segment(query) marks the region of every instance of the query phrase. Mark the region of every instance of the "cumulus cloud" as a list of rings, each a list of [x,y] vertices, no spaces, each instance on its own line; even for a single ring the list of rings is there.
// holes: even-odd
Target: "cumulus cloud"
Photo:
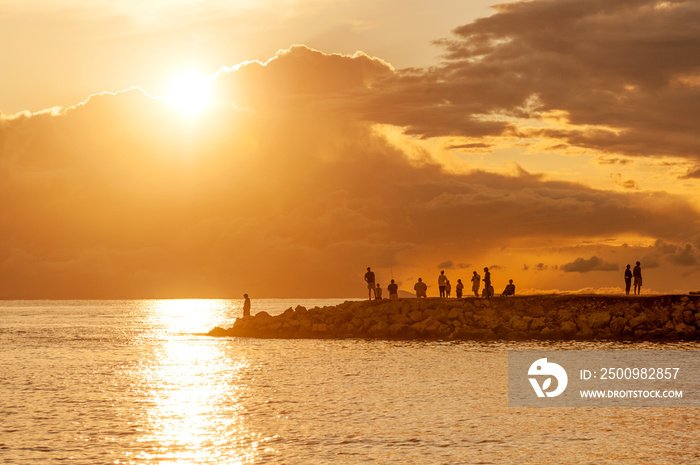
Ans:
[[[588,259],[580,258],[575,259],[574,261],[560,266],[560,269],[565,272],[571,272],[586,273],[592,271],[617,271],[620,267],[616,264],[606,263],[596,255]]]
[[[349,56],[327,54],[297,46],[265,63],[249,63],[221,72],[215,86],[222,102],[196,121],[183,119],[164,102],[135,89],[119,93],[97,95],[70,109],[0,120],[0,203],[0,298],[67,298],[235,296],[245,292],[255,296],[363,296],[362,273],[369,264],[383,276],[405,270],[407,277],[430,268],[450,250],[449,264],[501,262],[506,247],[526,241],[545,244],[549,238],[577,243],[583,238],[633,234],[661,239],[669,244],[682,244],[695,235],[699,215],[686,201],[664,192],[608,192],[573,183],[552,181],[521,169],[509,176],[476,171],[465,174],[451,173],[429,157],[418,163],[375,125],[376,106],[359,115],[360,105],[395,77],[397,72],[380,60],[361,54]],[[595,257],[571,263],[567,272],[611,267]],[[474,120],[472,130],[482,134],[491,123]],[[423,78],[402,75],[399,84]],[[440,124],[453,125],[448,111]],[[682,262],[685,248],[674,255]],[[426,103],[435,96],[423,93]],[[491,128],[501,132],[501,122]]]

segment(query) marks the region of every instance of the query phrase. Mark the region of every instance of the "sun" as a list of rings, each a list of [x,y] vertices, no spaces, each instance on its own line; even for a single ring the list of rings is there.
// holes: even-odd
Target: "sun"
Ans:
[[[201,112],[205,107],[209,105],[211,99],[210,78],[196,71],[188,70],[180,73],[175,76],[171,82],[166,100],[170,104],[188,116],[193,116]]]

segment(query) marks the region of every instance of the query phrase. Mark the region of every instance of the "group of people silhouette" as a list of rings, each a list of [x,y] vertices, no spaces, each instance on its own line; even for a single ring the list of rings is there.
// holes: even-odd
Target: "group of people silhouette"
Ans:
[[[368,267],[364,277],[368,288],[368,296],[369,300],[376,299],[382,299],[382,289],[380,284],[376,282],[376,274]],[[438,277],[439,296],[443,298],[451,298],[452,286],[443,269]],[[484,287],[481,294],[481,297],[488,299],[494,295],[494,289],[491,283],[491,275],[487,267],[485,266],[483,280]],[[426,298],[428,286],[420,277],[413,287],[417,298]],[[480,297],[479,290],[481,286],[482,278],[475,270],[471,278],[472,286],[472,291],[476,297]],[[390,300],[398,298],[398,286],[393,278],[387,288]],[[511,278],[508,284],[501,295],[506,296],[515,295],[515,286]],[[462,298],[464,291],[464,285],[459,278],[455,287],[456,298]]]

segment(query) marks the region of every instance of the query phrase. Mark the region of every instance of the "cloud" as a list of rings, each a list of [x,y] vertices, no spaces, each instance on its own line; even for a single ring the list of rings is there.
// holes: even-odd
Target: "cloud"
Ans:
[[[344,111],[353,104],[353,99],[359,94],[365,94],[379,79],[390,78],[394,73],[393,67],[379,58],[371,57],[360,51],[351,56],[339,54],[329,54],[314,50],[302,45],[296,45],[288,49],[278,51],[276,56],[264,63],[256,61],[246,63],[230,68],[222,68],[217,75],[213,87],[214,97],[219,100],[255,110],[281,110],[291,108],[297,110],[303,107],[321,105],[324,109],[333,108],[337,111]]]
[[[687,173],[684,175],[678,177],[681,179],[700,179],[700,166],[695,166],[695,167],[688,169]]]
[[[465,263],[459,263],[455,264],[452,260],[449,260],[442,262],[436,267],[439,269],[454,269],[456,268],[461,269],[465,269],[470,267],[472,265]]]
[[[653,250],[673,264],[679,266],[686,267],[700,265],[699,256],[700,258],[700,251],[691,244],[687,243],[683,245],[670,244],[658,239],[654,245]]]
[[[572,262],[560,266],[560,269],[566,272],[571,272],[586,273],[592,271],[616,271],[620,268],[618,265],[605,262],[597,256],[593,256],[590,259],[578,258]]]
[[[507,271],[505,248],[526,242],[546,245],[551,240],[578,244],[583,239],[631,234],[663,240],[665,244],[684,244],[695,235],[700,215],[684,199],[662,192],[609,192],[574,183],[553,181],[521,169],[508,176],[480,171],[458,174],[449,171],[408,140],[398,143],[370,118],[379,108],[363,106],[398,73],[382,61],[360,53],[351,56],[327,54],[297,46],[264,63],[250,63],[221,72],[215,85],[221,102],[195,121],[184,119],[164,102],[137,89],[97,95],[69,109],[0,119],[0,205],[0,298],[231,297],[247,292],[257,297],[364,296],[362,274],[370,264],[384,283],[391,269],[399,280],[434,267],[435,259],[451,252],[445,263],[460,268],[466,263],[499,263]],[[580,259],[570,267],[610,267],[606,263]],[[691,251],[676,250],[677,264]],[[397,82],[399,89],[410,77],[404,73]],[[474,120],[474,131],[481,131],[485,123]]]
[[[660,3],[656,0],[613,1],[605,0],[538,0],[497,5],[497,13],[456,28],[452,38],[436,41],[445,50],[442,63],[427,70],[403,70],[375,96],[374,117],[406,128],[409,133],[427,137],[449,136],[478,137],[490,136],[550,139],[557,145],[593,149],[601,153],[646,156],[671,155],[697,160],[700,146],[700,116],[696,110],[700,104],[700,31],[696,26],[700,13],[700,3],[687,0]]]

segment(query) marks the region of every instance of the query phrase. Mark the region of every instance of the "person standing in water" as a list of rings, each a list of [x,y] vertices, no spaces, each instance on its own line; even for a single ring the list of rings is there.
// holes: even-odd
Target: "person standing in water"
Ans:
[[[251,302],[247,293],[245,293],[244,296],[243,313],[243,317],[249,317],[251,314]]]
[[[634,293],[638,295],[641,293],[642,281],[641,266],[639,261],[637,261],[635,266],[633,270],[634,286]]]

